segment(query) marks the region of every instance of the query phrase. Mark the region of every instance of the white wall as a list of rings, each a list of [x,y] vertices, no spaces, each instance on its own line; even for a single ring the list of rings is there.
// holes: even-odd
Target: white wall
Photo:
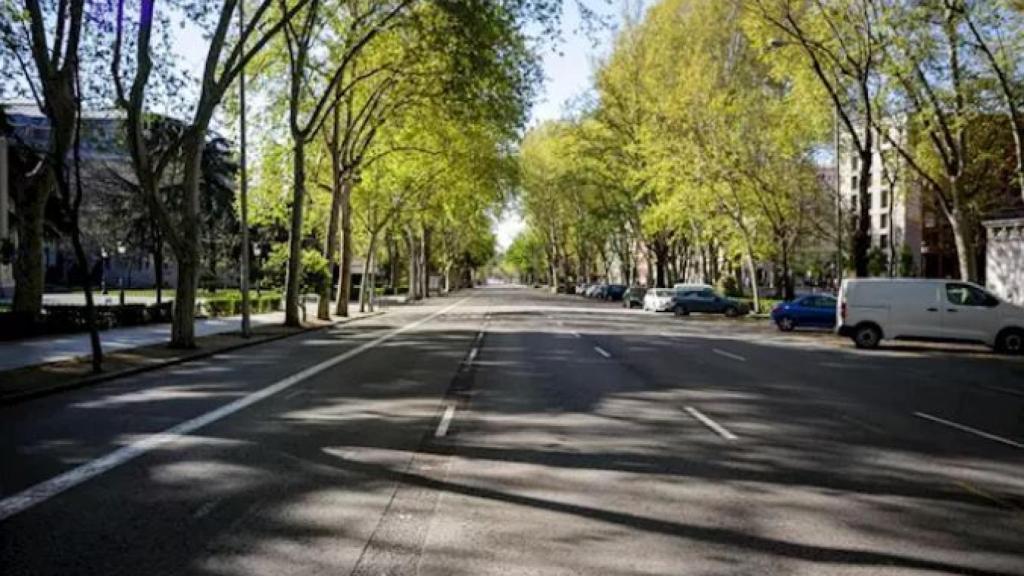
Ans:
[[[987,230],[986,271],[987,288],[1000,297],[1019,305],[1024,305],[1024,218],[985,222]]]

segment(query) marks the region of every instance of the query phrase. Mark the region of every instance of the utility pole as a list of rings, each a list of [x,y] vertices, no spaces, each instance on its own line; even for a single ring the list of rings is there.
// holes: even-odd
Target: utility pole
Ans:
[[[240,195],[241,254],[240,265],[240,284],[242,313],[241,328],[242,337],[247,338],[251,336],[249,285],[249,269],[250,271],[247,193],[246,134],[245,69],[243,65],[239,75],[240,135],[240,185],[239,189]],[[244,12],[245,0],[239,0],[239,41],[244,42],[245,19]]]
[[[840,175],[840,140],[839,109],[837,104],[833,104],[834,119],[834,161],[835,181],[834,185],[836,198],[836,234],[835,273],[836,291],[839,289],[843,274],[842,266],[843,258],[843,230],[841,182]]]

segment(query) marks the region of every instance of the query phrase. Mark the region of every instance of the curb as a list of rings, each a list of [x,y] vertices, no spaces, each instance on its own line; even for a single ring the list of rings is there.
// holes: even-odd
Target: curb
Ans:
[[[201,351],[194,354],[175,357],[151,364],[114,372],[85,377],[68,383],[0,396],[0,406],[8,406],[66,391],[83,388],[138,374],[212,357],[217,355],[310,333],[386,314],[386,311],[375,311],[356,318],[343,318],[325,325],[306,328],[292,333],[279,334],[260,339],[253,339],[214,350]]]

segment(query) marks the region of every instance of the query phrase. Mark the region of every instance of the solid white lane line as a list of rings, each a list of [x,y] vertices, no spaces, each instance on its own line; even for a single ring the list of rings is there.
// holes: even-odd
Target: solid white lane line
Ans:
[[[466,302],[470,298],[465,298],[426,317],[391,331],[346,352],[303,370],[261,389],[211,411],[146,437],[68,471],[32,486],[0,501],[0,521],[50,499],[59,494],[151,451],[178,440],[182,437],[296,385],[334,366],[346,361],[399,335],[420,326]]]
[[[467,364],[472,364],[476,358],[478,354],[478,349],[479,348],[476,347],[472,348],[468,359]]]
[[[599,354],[606,358],[611,358],[611,354],[602,348],[598,346],[594,346],[594,350]]]
[[[722,426],[692,406],[687,406],[683,408],[692,416],[706,426],[727,440],[736,440],[739,438],[733,434]]]
[[[435,432],[435,437],[443,437],[446,435],[455,412],[455,405],[448,405],[446,408],[441,420]]]
[[[717,348],[713,348],[712,351],[717,354],[721,356],[729,358],[736,361],[742,362],[746,362],[746,358],[742,356],[723,350]]]
[[[1020,449],[1024,449],[1024,444],[1005,438],[965,425],[961,424],[922,412],[914,412],[913,414],[918,417],[924,419],[941,424],[994,441],[998,442]]]

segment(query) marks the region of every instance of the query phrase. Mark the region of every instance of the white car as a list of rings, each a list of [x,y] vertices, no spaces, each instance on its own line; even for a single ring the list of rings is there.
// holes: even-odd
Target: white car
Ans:
[[[1005,353],[1024,354],[1024,308],[1002,301],[976,284],[958,281],[921,279],[851,279],[842,281],[837,312],[837,332],[853,339],[859,348],[876,348],[882,339],[904,339],[979,342]]]
[[[675,292],[674,289],[660,288],[654,288],[647,291],[644,297],[643,304],[643,311],[664,312],[672,309],[673,296]]]

